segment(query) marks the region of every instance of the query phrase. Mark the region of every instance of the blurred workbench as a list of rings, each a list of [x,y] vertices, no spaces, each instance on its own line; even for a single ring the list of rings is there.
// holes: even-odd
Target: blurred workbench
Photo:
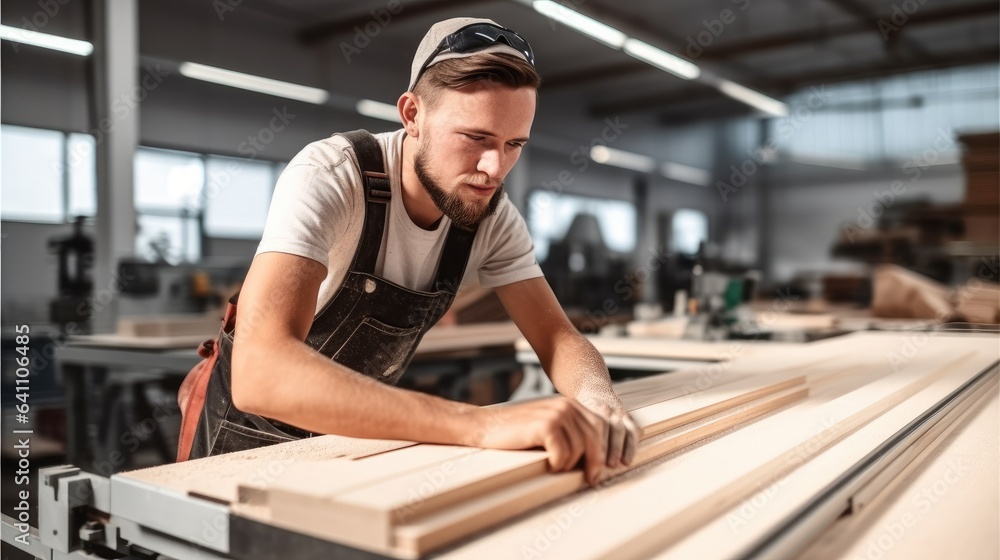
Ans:
[[[129,453],[125,453],[126,439],[135,447],[135,438],[127,435],[132,427],[150,417],[157,417],[156,426],[148,435],[166,461],[172,457],[175,446],[172,424],[180,421],[175,401],[168,406],[147,401],[143,386],[156,384],[160,390],[174,395],[184,377],[201,359],[195,348],[203,340],[215,338],[215,334],[186,334],[170,336],[139,336],[123,334],[99,334],[69,337],[64,343],[57,345],[55,354],[66,393],[67,461],[91,469],[95,458],[109,458],[113,467],[126,466]],[[485,379],[494,386],[493,401],[506,400],[511,377],[518,368],[514,355],[514,342],[521,334],[512,322],[503,322],[434,327],[424,336],[403,379],[412,384],[435,382],[453,399],[468,389],[470,381]]]

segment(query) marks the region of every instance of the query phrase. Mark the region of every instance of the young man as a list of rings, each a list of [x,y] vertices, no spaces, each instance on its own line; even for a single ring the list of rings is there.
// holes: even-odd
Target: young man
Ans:
[[[191,458],[257,447],[321,433],[508,449],[546,448],[553,471],[572,469],[584,458],[587,479],[595,483],[603,469],[632,461],[639,431],[612,390],[603,359],[569,322],[540,271],[525,224],[503,191],[503,181],[529,139],[539,82],[530,45],[516,33],[486,19],[458,18],[434,24],[420,44],[413,62],[409,89],[397,101],[403,129],[375,136],[353,133],[311,143],[290,162],[277,184],[263,237],[239,297],[239,320],[231,305],[217,351],[206,363],[207,393],[190,449]],[[535,350],[562,398],[484,409],[394,387],[422,335],[444,314],[462,281],[493,288],[514,321]]]

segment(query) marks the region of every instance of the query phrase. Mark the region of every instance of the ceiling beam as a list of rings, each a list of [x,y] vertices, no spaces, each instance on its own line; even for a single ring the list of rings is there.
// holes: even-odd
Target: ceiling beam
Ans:
[[[885,44],[890,55],[900,59],[897,47],[901,46],[913,57],[926,57],[929,53],[925,47],[911,37],[898,32],[887,37],[878,26],[878,22],[883,18],[864,5],[855,0],[824,0],[829,4],[836,6],[842,10],[851,14],[860,24],[870,28]],[[920,13],[918,9],[915,13]]]
[[[577,86],[635,74],[653,68],[644,62],[637,61],[633,62],[616,63],[595,68],[587,68],[582,70],[564,73],[549,77],[543,75],[543,87],[547,90]]]
[[[922,60],[912,60],[904,64],[889,60],[863,66],[849,66],[834,70],[827,70],[752,82],[746,85],[764,93],[778,96],[802,89],[811,85],[826,84],[873,78],[924,70],[1000,61],[1000,55],[995,51],[974,50],[951,53]],[[595,105],[589,108],[588,114],[596,118],[651,110],[663,107],[713,99],[722,102],[738,103],[708,87],[693,85],[681,91],[674,90],[668,93],[650,95]]]
[[[703,58],[719,60],[726,59],[748,53],[790,47],[823,41],[837,37],[878,31],[877,24],[879,17],[871,21],[836,26],[816,31],[805,31],[776,35],[727,46],[725,45],[705,51]],[[920,10],[911,15],[904,25],[908,27],[939,24],[952,21],[976,18],[1000,13],[1000,5],[993,1],[975,4],[942,8],[935,10]],[[886,14],[880,18],[891,22],[891,14]]]
[[[878,31],[877,18],[870,22],[845,24],[817,30],[798,31],[774,35],[707,49],[696,59],[702,61],[727,61],[747,54],[792,47],[825,41],[833,38]],[[995,0],[976,4],[947,7],[934,10],[920,10],[910,15],[904,26],[908,27],[930,25],[1000,14],[1000,5]],[[603,67],[593,76],[588,79],[585,71],[557,75],[547,79],[545,85],[546,89],[585,85],[599,81],[605,77],[602,73],[616,77],[655,70],[651,66],[622,63],[621,68],[616,70],[609,67]],[[891,23],[891,15],[885,15],[881,17]]]
[[[306,46],[314,46],[337,36],[354,32],[356,27],[364,29],[365,25],[376,20],[371,12],[366,12],[346,19],[330,21],[303,29],[298,35],[299,40]],[[391,22],[396,23],[409,19],[432,15],[442,12],[452,11],[458,8],[466,9],[477,4],[493,2],[497,0],[431,0],[419,3],[411,2],[400,2],[401,8],[397,14],[392,14]]]

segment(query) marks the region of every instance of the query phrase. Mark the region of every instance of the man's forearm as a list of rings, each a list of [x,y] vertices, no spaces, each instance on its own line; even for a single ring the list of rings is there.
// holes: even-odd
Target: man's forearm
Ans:
[[[603,358],[593,345],[584,337],[575,332],[563,336],[555,346],[555,350],[549,362],[543,365],[557,391],[566,396],[579,400],[585,398],[601,400],[610,406],[620,405],[620,401],[612,387],[608,370]]]
[[[477,407],[387,385],[347,369],[313,350],[300,341],[295,340],[258,350],[242,350],[238,363],[234,355],[233,374],[234,404],[242,410],[281,421],[315,433],[329,433],[362,438],[393,439],[474,446],[479,418]]]

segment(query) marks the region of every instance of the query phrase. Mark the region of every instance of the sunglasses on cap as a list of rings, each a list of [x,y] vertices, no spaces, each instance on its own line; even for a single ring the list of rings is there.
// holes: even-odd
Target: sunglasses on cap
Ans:
[[[528,42],[515,31],[495,25],[486,23],[477,23],[465,27],[445,37],[422,65],[417,76],[417,80],[436,57],[443,52],[451,52],[463,54],[472,53],[485,49],[501,41],[524,55],[525,59],[534,67],[535,61],[533,52]]]

